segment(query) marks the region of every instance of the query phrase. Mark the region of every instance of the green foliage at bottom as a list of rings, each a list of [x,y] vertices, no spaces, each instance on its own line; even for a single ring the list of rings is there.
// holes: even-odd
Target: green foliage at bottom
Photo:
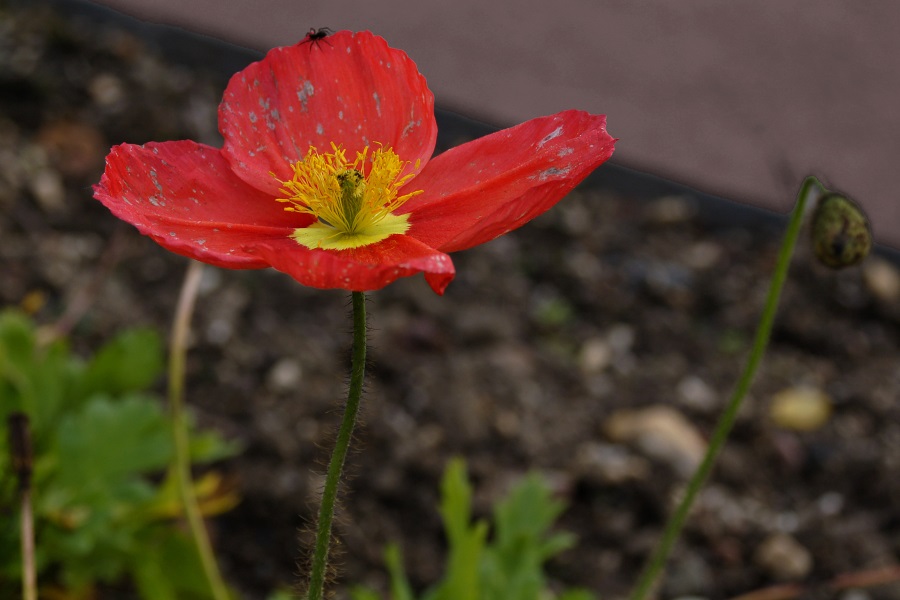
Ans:
[[[563,503],[554,499],[547,484],[536,474],[529,475],[494,507],[492,523],[472,520],[471,509],[472,490],[462,461],[456,459],[448,466],[442,482],[440,511],[448,544],[445,574],[443,579],[420,596],[421,600],[592,600],[595,596],[584,590],[570,590],[556,594],[549,589],[543,566],[548,560],[574,544],[574,536],[568,533],[554,533],[549,530],[564,508]],[[387,548],[385,558],[391,581],[390,600],[417,600],[403,568],[399,547],[392,545]],[[353,600],[382,600],[376,592],[365,588],[356,588],[352,594]]]
[[[21,569],[18,483],[13,473],[6,430],[8,415],[24,412],[30,424],[33,450],[32,504],[35,522],[36,556],[39,585],[59,598],[76,599],[89,596],[96,585],[131,578],[144,598],[155,600],[208,598],[197,551],[175,522],[181,513],[177,492],[167,471],[173,456],[172,424],[161,399],[145,391],[160,378],[164,364],[162,343],[153,330],[131,330],[116,337],[86,361],[72,354],[64,340],[43,343],[34,324],[25,316],[12,311],[0,313],[0,473],[7,474],[0,481],[0,598],[17,598]],[[192,432],[191,451],[193,462],[209,462],[231,454],[236,450],[214,433]],[[226,510],[236,500],[209,476],[196,484],[207,512]]]

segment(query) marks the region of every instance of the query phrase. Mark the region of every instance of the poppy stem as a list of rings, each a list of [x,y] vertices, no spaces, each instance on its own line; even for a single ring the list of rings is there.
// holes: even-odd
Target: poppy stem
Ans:
[[[677,507],[669,518],[661,539],[645,566],[630,596],[630,600],[644,600],[656,582],[682,529],[696,496],[709,475],[717,457],[731,430],[743,401],[756,373],[769,341],[781,291],[786,278],[806,210],[807,201],[813,187],[817,188],[817,195],[826,191],[817,178],[811,176],[804,179],[781,246],[761,317],[757,327],[752,347],[743,371],[727,404],[712,434],[703,460],[689,482]]]
[[[342,421],[328,467],[318,519],[315,545],[312,560],[307,600],[321,600],[323,593],[336,500],[344,464],[359,411],[365,372],[367,333],[366,321],[365,294],[361,292],[352,292],[353,318],[353,341],[351,367],[351,376],[347,400]]]
[[[191,536],[200,558],[202,568],[214,600],[229,600],[230,596],[221,575],[194,491],[191,469],[188,427],[184,407],[184,390],[186,353],[190,324],[202,274],[202,263],[191,260],[181,288],[172,329],[168,368],[168,397],[171,414],[174,443],[173,467],[176,483]]]

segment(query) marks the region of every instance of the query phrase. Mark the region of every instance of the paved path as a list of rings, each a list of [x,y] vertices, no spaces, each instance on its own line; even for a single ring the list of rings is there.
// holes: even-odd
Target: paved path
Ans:
[[[900,249],[900,2],[863,3],[835,0],[687,0],[669,1],[557,0],[418,2],[407,0],[101,0],[103,4],[150,21],[173,24],[257,49],[294,43],[311,27],[370,29],[409,53],[427,78],[439,105],[501,126],[572,107],[609,114],[609,131],[621,139],[613,161],[691,185],[699,190],[787,212],[803,176],[814,172],[859,200],[869,213],[878,240]]]

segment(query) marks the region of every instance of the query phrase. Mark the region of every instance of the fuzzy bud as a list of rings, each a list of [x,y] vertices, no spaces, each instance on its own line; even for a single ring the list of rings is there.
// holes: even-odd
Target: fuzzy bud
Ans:
[[[866,215],[853,200],[840,194],[830,192],[820,197],[812,216],[811,233],[814,252],[820,262],[835,269],[856,265],[866,257],[871,249],[872,239],[871,229]]]

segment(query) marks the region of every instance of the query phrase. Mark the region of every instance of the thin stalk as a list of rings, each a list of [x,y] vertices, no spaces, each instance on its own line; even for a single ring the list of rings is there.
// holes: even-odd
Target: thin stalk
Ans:
[[[815,177],[807,177],[802,185],[781,246],[763,310],[746,364],[733,392],[712,434],[703,460],[689,482],[682,498],[676,509],[669,518],[661,539],[654,552],[649,559],[630,596],[630,600],[643,600],[659,576],[678,537],[699,491],[708,477],[717,457],[731,430],[743,401],[756,373],[769,341],[779,300],[800,231],[810,190],[815,186],[821,193],[825,189]]]
[[[35,558],[35,548],[33,514],[30,489],[21,491],[21,540],[23,583],[22,596],[23,600],[37,600],[37,592]]]
[[[202,272],[202,264],[191,260],[181,289],[172,328],[168,368],[168,396],[171,413],[174,443],[174,468],[177,486],[191,535],[199,555],[204,573],[214,600],[229,600],[230,596],[220,573],[194,492],[191,471],[188,428],[184,407],[184,392],[187,340],[190,329],[190,324]]]
[[[353,316],[353,340],[350,383],[347,400],[342,421],[328,467],[317,524],[317,531],[311,567],[307,600],[321,600],[323,594],[336,500],[344,464],[359,410],[365,373],[366,349],[366,323],[365,294],[361,292],[352,292]]]
[[[12,468],[18,479],[18,488],[20,499],[20,526],[22,565],[22,600],[37,600],[37,594],[33,510],[31,499],[33,464],[33,455],[28,415],[21,412],[12,412],[8,418],[8,437]]]

